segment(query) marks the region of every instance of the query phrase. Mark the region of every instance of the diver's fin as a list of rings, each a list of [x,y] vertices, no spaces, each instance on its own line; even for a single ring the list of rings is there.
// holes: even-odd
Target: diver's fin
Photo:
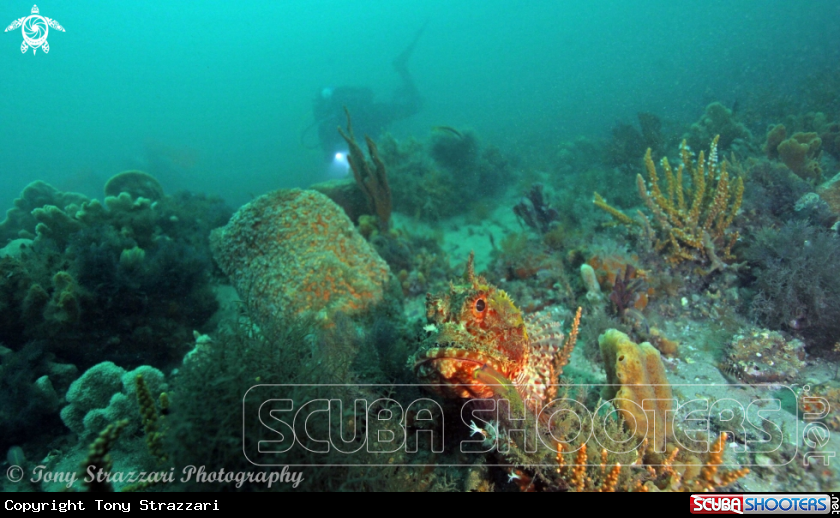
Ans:
[[[416,45],[426,28],[429,22],[428,18],[416,33],[411,43],[394,59],[393,64],[394,67],[397,72],[402,73],[407,71],[406,65],[413,52]]]

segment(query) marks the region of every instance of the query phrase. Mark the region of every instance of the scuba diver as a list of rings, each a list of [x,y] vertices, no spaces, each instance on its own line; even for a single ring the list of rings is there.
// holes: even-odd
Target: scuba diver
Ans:
[[[302,132],[301,139],[303,143],[309,132],[317,126],[318,138],[326,160],[331,163],[339,153],[345,153],[348,147],[336,129],[346,124],[345,106],[351,115],[354,132],[358,135],[377,136],[393,122],[413,116],[421,110],[423,101],[407,68],[407,63],[428,22],[418,30],[411,44],[393,61],[394,70],[400,75],[401,84],[395,91],[390,102],[377,102],[371,88],[346,86],[324,88],[313,102],[314,122]]]

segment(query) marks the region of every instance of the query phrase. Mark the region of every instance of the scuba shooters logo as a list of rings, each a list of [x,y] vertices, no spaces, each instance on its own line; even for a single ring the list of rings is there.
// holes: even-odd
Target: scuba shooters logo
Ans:
[[[692,494],[690,504],[690,513],[695,514],[763,514],[767,513],[780,514],[829,514],[832,508],[830,495],[825,494]]]
[[[46,17],[40,16],[38,6],[34,5],[29,16],[20,18],[12,22],[5,30],[5,33],[20,27],[24,40],[21,45],[21,52],[25,54],[31,46],[34,56],[38,48],[42,48],[44,53],[48,53],[50,48],[47,39],[50,27],[62,32],[66,30],[55,20]]]

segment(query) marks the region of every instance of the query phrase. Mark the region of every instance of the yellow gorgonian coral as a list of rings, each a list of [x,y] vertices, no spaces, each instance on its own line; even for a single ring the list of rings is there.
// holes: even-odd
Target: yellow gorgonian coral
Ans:
[[[718,162],[717,136],[710,145],[708,159],[702,150],[696,162],[684,140],[680,147],[681,162],[675,172],[665,157],[661,161],[665,184],[664,192],[649,148],[645,155],[645,167],[648,174],[647,182],[641,174],[637,175],[637,185],[640,196],[653,215],[653,225],[643,214],[640,221],[634,220],[609,205],[595,192],[594,204],[609,213],[621,223],[644,226],[653,241],[655,250],[663,252],[669,262],[678,263],[686,260],[712,264],[709,272],[723,268],[734,259],[730,249],[739,236],[737,232],[728,230],[741,205],[744,186],[741,178],[731,179],[727,170],[727,161]]]

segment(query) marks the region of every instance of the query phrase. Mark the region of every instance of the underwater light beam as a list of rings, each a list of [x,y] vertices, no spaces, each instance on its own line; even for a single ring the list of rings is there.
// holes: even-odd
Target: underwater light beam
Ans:
[[[349,172],[350,167],[348,159],[348,155],[349,151],[339,151],[335,153],[334,157],[329,166],[329,177],[335,178],[347,176]]]

